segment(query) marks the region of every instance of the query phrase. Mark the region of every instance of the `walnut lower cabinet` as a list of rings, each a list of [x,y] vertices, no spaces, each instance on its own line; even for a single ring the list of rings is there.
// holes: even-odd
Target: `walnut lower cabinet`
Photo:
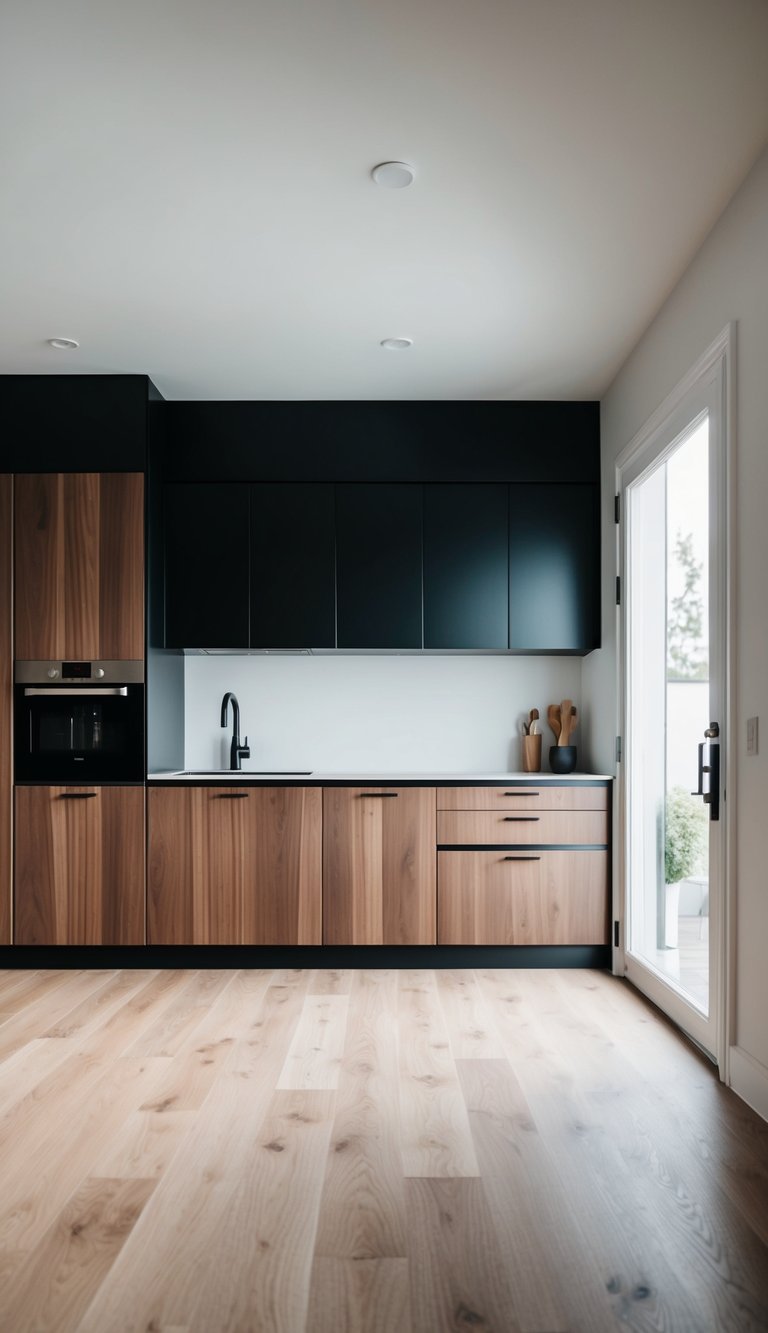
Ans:
[[[436,943],[436,797],[435,788],[408,787],[324,788],[323,824],[323,943],[336,945],[361,944],[414,945]]]
[[[525,784],[511,782],[504,787],[438,788],[438,944],[445,945],[603,946],[609,944],[609,787],[603,783],[552,784],[530,780]]]
[[[21,786],[16,788],[15,881],[15,943],[23,945],[131,945],[144,943],[145,862],[144,855],[144,789],[140,787],[77,787]]]
[[[603,945],[608,943],[607,894],[607,852],[591,850],[498,850],[446,851],[439,852],[439,943],[443,945]]]
[[[220,786],[149,788],[148,944],[202,944],[309,945],[321,943],[322,861],[322,792],[321,788]]]

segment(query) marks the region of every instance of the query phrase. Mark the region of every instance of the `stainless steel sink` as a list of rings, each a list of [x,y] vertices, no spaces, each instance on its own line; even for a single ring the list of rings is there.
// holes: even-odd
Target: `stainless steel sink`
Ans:
[[[225,777],[260,776],[310,776],[313,771],[281,770],[264,770],[260,771],[244,769],[239,770],[220,769],[216,770],[185,770],[177,772],[174,776],[202,776]]]

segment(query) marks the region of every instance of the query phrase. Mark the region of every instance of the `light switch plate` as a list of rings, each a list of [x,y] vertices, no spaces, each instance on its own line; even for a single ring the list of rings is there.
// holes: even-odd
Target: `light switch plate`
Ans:
[[[747,718],[747,755],[752,756],[758,754],[758,717]]]

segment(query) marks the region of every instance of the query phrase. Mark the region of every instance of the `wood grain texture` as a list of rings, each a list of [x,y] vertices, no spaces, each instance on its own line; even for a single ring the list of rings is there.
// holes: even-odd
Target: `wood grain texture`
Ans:
[[[567,845],[578,844],[607,845],[609,829],[607,811],[540,810],[536,812],[517,812],[513,814],[493,811],[440,811],[437,817],[437,840],[439,844],[558,844]]]
[[[467,852],[447,851],[438,853],[438,944],[580,945],[609,943],[608,851],[516,851],[510,853],[480,850]]]
[[[64,474],[22,474],[15,477],[15,656],[23,660],[75,659],[134,660],[144,657],[144,478],[140,473],[72,473]]]
[[[149,828],[148,886],[148,942],[175,944],[317,944],[321,942],[322,908],[322,790],[311,788],[251,788],[218,786],[181,789],[156,787],[148,792]]]
[[[13,477],[0,472],[0,945],[10,944],[12,939],[13,825],[13,655]]]
[[[15,942],[19,944],[124,945],[145,943],[144,790],[139,787],[71,787],[23,786],[16,788],[15,905]]]
[[[610,808],[611,791],[610,784],[599,787],[590,787],[578,784],[571,787],[558,786],[550,782],[542,783],[538,786],[516,786],[513,782],[505,786],[442,787],[437,789],[437,809],[448,811],[482,811],[509,810],[521,812],[543,810],[606,810]]]
[[[323,941],[335,944],[429,944],[435,942],[435,854],[436,823],[435,788],[325,788],[323,791]]]
[[[403,1174],[407,1177],[475,1177],[479,1173],[464,1102],[434,979],[430,973],[401,972],[398,1002],[399,1013],[400,1113]]]
[[[752,1333],[768,1327],[768,1126],[717,1082],[716,1071],[627,984],[601,972],[496,970],[315,972],[313,971],[0,974],[0,1173],[0,1327],[18,1333],[428,1333],[477,1328],[514,1333]],[[341,1055],[333,1088],[278,1088],[287,1070],[328,1070],[311,1064],[321,1005],[331,1006]]]
[[[398,1038],[398,975],[393,971],[355,972],[347,1024],[346,1043],[339,1080],[334,1123],[321,1202],[315,1254],[358,1264],[385,1259],[403,1259],[407,1256],[405,1209],[400,1142]],[[349,1286],[340,1269],[327,1269],[317,1275],[318,1283],[341,1282],[340,1294]]]

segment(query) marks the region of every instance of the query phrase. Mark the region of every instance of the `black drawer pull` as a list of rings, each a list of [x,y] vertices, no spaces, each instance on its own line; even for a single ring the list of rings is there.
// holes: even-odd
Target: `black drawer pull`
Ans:
[[[396,792],[364,792],[359,794],[360,798],[364,799],[368,797],[385,798],[395,798],[400,794]]]
[[[532,856],[528,855],[520,856],[514,856],[508,855],[501,858],[504,861],[538,861],[542,858],[539,856]]]
[[[514,797],[518,796],[525,797],[538,797],[541,793],[537,791],[506,791],[501,794],[505,797]]]
[[[249,792],[238,792],[236,793],[217,793],[213,799],[249,799]]]
[[[539,822],[540,817],[534,816],[504,816],[502,822]]]
[[[97,792],[68,792],[60,794],[60,799],[71,799],[76,800],[94,798],[97,796]]]

